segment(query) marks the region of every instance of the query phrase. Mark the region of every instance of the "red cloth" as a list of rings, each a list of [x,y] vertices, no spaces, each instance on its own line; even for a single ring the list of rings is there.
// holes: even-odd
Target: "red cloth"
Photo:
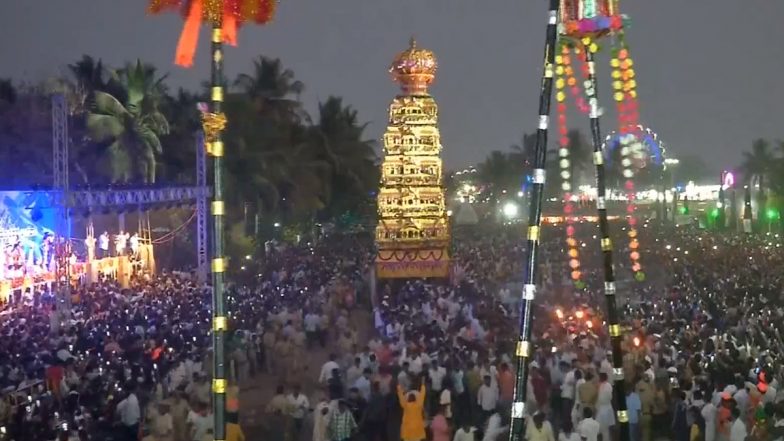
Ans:
[[[507,371],[498,372],[498,378],[497,378],[499,389],[499,395],[502,401],[512,401],[513,399],[515,377],[508,369]]]
[[[541,407],[547,403],[548,399],[548,393],[549,387],[547,382],[545,378],[541,375],[534,375],[531,381],[533,389],[534,397],[536,401],[538,406]]]
[[[46,369],[46,378],[47,386],[55,395],[59,396],[61,383],[65,375],[65,372],[62,366],[51,366]]]

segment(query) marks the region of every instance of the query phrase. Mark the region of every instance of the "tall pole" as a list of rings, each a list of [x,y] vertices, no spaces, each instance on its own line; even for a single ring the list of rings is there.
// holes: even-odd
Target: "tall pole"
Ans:
[[[526,388],[528,380],[530,356],[533,354],[531,341],[532,327],[532,305],[536,292],[537,261],[540,236],[540,229],[545,178],[545,166],[547,146],[548,127],[554,72],[559,0],[550,0],[544,52],[544,64],[539,103],[539,119],[534,156],[527,239],[527,252],[524,273],[524,282],[520,315],[518,340],[515,353],[516,361],[516,373],[511,414],[512,418],[509,440],[521,441],[525,433],[525,404],[527,393]]]
[[[219,122],[209,129],[205,128],[208,133],[208,150],[214,159],[214,198],[211,205],[211,213],[213,217],[213,257],[211,265],[213,288],[212,306],[213,310],[213,330],[212,334],[213,350],[213,378],[212,383],[214,423],[214,440],[225,440],[225,406],[227,385],[224,346],[227,327],[224,299],[224,274],[226,267],[226,260],[224,256],[224,223],[225,207],[223,199],[223,162],[224,148],[222,138],[222,132],[225,125],[225,117],[222,112],[222,105],[224,94],[221,16],[213,24],[212,30],[211,99],[211,116]]]
[[[603,258],[604,286],[604,293],[606,302],[613,363],[613,389],[615,402],[617,406],[616,418],[619,424],[621,441],[629,441],[630,437],[624,380],[622,338],[618,309],[616,303],[616,288],[613,261],[613,248],[611,239],[606,206],[606,173],[601,138],[600,120],[594,52],[597,46],[589,39],[583,39],[586,62],[588,66],[588,81],[590,85],[586,90],[590,108],[590,124],[597,184],[597,197],[596,201],[598,213],[601,238],[601,246]]]

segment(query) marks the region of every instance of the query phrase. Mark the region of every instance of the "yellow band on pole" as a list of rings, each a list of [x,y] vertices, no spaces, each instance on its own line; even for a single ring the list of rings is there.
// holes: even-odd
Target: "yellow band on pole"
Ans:
[[[213,318],[213,331],[217,332],[220,331],[226,331],[228,328],[228,322],[227,317],[223,316],[217,316]]]
[[[214,393],[221,394],[225,394],[227,386],[227,380],[225,379],[213,379],[212,385],[212,389]]]
[[[517,343],[516,352],[516,356],[520,357],[524,357],[527,358],[530,354],[530,342],[526,341],[520,341]]]
[[[221,86],[214,86],[216,87],[212,87],[211,93],[211,97],[212,101],[218,102],[222,102],[223,100],[223,87]]]
[[[225,206],[224,201],[216,200],[217,201],[212,201],[211,205],[211,209],[212,215],[217,216],[221,216],[225,215]]]
[[[226,266],[226,262],[224,258],[220,257],[221,258],[215,258],[212,260],[211,267],[213,273],[220,273],[225,272]]]

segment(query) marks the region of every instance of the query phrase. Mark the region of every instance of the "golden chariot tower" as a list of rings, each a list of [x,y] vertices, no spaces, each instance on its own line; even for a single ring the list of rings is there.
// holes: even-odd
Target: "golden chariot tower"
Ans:
[[[401,87],[401,92],[389,105],[389,122],[384,137],[384,154],[378,203],[379,220],[376,230],[377,257],[376,272],[378,279],[449,277],[449,242],[450,232],[443,185],[440,135],[437,126],[437,106],[427,89],[435,77],[437,62],[433,52],[418,47],[412,37],[409,48],[396,56],[389,70],[393,78]]]

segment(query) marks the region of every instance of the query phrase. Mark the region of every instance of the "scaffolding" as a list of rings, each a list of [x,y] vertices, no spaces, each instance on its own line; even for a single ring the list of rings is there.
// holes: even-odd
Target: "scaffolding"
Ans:
[[[201,280],[206,280],[208,270],[207,241],[207,200],[211,195],[211,188],[207,186],[206,153],[203,134],[199,132],[196,137],[196,186],[178,186],[158,188],[110,189],[102,190],[83,190],[71,191],[69,184],[69,164],[68,109],[65,95],[57,94],[52,97],[53,151],[54,181],[52,190],[44,192],[46,199],[50,207],[56,208],[57,215],[55,236],[58,244],[57,265],[56,272],[61,303],[65,308],[70,306],[70,267],[71,210],[81,209],[89,211],[96,209],[116,209],[129,206],[148,206],[177,204],[195,202],[197,207],[197,274]]]

